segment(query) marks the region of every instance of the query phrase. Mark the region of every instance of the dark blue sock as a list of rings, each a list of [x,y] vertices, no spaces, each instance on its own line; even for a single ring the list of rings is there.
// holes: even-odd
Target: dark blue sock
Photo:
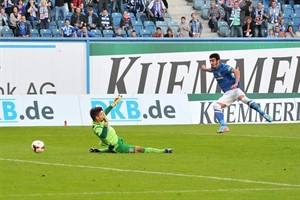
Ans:
[[[250,108],[254,109],[255,110],[261,114],[263,116],[265,113],[258,105],[257,103],[253,101],[249,101],[249,103],[248,103]]]
[[[218,110],[214,109],[215,115],[217,119],[221,125],[222,126],[226,126],[224,119],[224,115],[222,111],[223,110]]]

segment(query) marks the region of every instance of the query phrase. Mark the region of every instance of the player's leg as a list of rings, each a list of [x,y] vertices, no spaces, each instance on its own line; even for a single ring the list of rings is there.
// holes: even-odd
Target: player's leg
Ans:
[[[213,105],[214,112],[217,119],[221,126],[217,131],[217,133],[223,133],[229,131],[229,129],[226,125],[226,123],[224,119],[224,115],[222,110],[227,106],[228,106],[234,102],[235,101],[233,97],[232,96],[233,91],[229,91],[225,93],[224,94],[224,95],[216,101]]]
[[[242,102],[246,104],[251,108],[255,110],[269,122],[272,122],[272,118],[260,108],[260,107],[255,101],[251,100],[250,100],[244,93],[240,95],[238,99],[242,101]]]
[[[143,147],[132,145],[128,145],[123,143],[123,144],[119,146],[116,150],[119,153],[172,153],[173,149],[168,149],[170,148],[164,149],[160,149],[148,147]]]
[[[90,151],[88,152],[93,153],[114,153],[112,152],[107,148],[103,149],[92,148],[88,150]]]

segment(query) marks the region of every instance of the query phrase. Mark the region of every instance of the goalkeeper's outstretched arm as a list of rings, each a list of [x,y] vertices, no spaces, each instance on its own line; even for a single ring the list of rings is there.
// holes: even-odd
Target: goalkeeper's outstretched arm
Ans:
[[[105,109],[105,114],[107,115],[112,109],[113,108],[121,101],[122,97],[122,95],[118,95],[114,100],[110,106]]]

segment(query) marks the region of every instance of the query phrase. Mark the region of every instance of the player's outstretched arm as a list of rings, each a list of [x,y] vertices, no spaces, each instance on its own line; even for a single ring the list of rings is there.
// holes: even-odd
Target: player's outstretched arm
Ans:
[[[211,68],[207,68],[204,64],[203,66],[202,64],[201,69],[202,70],[206,72],[211,72]]]
[[[110,106],[105,109],[105,114],[107,115],[111,110],[113,108],[121,101],[122,97],[122,95],[118,95],[114,100]]]

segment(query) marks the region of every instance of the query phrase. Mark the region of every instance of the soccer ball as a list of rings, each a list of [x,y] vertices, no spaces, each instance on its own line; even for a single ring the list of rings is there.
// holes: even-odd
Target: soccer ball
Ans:
[[[45,145],[43,141],[39,140],[36,140],[32,142],[31,146],[32,150],[36,153],[40,153],[44,151],[45,149]]]

